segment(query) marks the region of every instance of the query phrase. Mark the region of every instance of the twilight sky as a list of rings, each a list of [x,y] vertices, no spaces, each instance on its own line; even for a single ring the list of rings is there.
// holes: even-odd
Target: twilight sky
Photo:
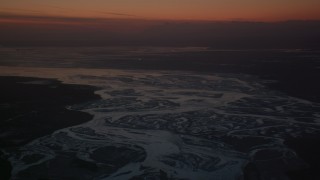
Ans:
[[[300,20],[320,20],[320,13],[319,9],[320,5],[320,0],[0,0],[0,14],[13,14],[39,16],[49,16],[86,17],[95,18],[99,17],[106,18],[124,18],[153,19],[194,20],[232,20],[267,21]]]
[[[0,45],[9,46],[21,45],[32,46],[44,46],[77,45],[96,46],[105,45],[134,46],[138,45],[145,46],[155,45],[164,46],[207,46],[221,48],[319,48],[320,34],[320,0],[215,0],[0,0]]]

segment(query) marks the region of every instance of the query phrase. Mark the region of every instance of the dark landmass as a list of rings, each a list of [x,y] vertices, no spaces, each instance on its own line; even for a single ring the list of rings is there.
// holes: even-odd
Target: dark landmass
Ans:
[[[289,147],[295,150],[299,157],[303,159],[307,164],[307,166],[298,170],[288,172],[288,176],[293,180],[311,180],[320,179],[319,169],[320,165],[320,153],[319,155],[320,149],[320,135],[318,134],[316,135],[305,135],[297,138],[293,138],[286,140],[285,144]]]
[[[3,154],[0,150],[0,170],[1,168],[0,174],[0,178],[4,180],[6,180],[10,179],[11,175],[12,167],[9,161],[7,161],[3,156]]]
[[[228,21],[181,21],[159,20],[142,20],[134,19],[130,20],[112,19],[78,18],[56,17],[30,17],[24,16],[23,21],[29,20],[34,23],[20,23],[22,17],[6,15],[6,19],[11,19],[14,21],[4,22],[0,23],[0,37],[2,45],[7,46],[79,46],[164,46],[209,46],[218,49],[248,49],[257,48],[261,49],[272,48],[320,48],[319,44],[320,38],[320,21],[294,21],[272,22]],[[20,20],[16,22],[13,20]]]
[[[92,115],[85,113],[66,109],[65,106],[87,101],[99,99],[98,95],[93,94],[93,92],[96,88],[91,86],[62,84],[62,83],[56,80],[24,77],[0,77],[1,90],[0,97],[0,130],[1,134],[0,141],[0,148],[14,148],[23,145],[36,138],[49,134],[58,129],[86,122],[92,118]],[[0,169],[5,170],[0,175],[0,177],[7,179],[11,165],[4,159],[0,159]]]
[[[0,77],[1,88],[0,101],[1,108],[0,109],[1,115],[0,119],[2,135],[0,141],[0,147],[18,146],[24,144],[33,139],[51,133],[55,130],[85,122],[91,119],[91,115],[82,112],[69,110],[65,108],[66,106],[92,100],[99,99],[99,95],[94,95],[93,92],[96,88],[88,86],[63,84],[57,80],[49,79],[18,77]]]

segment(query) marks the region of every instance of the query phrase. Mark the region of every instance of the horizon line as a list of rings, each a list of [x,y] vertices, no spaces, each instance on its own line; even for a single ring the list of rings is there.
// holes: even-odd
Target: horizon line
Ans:
[[[136,21],[157,21],[162,22],[160,21],[173,22],[242,22],[263,23],[274,23],[295,22],[320,22],[320,19],[294,19],[272,20],[266,20],[244,19],[239,18],[229,19],[178,19],[156,18],[144,18],[136,16],[129,16],[132,18],[128,18],[118,17],[119,18],[111,17],[94,17],[76,16],[54,15],[35,15],[31,14],[15,13],[10,13],[2,11],[0,11],[0,24],[2,19],[6,18],[11,19],[22,18],[31,19],[38,19],[38,20],[42,19],[63,20],[76,20],[74,21],[81,20],[102,20],[100,21],[107,20],[122,20],[129,21],[127,20]]]

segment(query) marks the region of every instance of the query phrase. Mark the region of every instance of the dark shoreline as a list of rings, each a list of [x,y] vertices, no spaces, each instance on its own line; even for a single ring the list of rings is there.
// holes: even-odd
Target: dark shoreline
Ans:
[[[76,85],[64,84],[56,79],[51,79],[24,77],[0,77],[1,88],[0,99],[0,110],[1,114],[0,121],[0,131],[7,134],[0,138],[0,149],[4,149],[8,148],[13,149],[21,146],[35,139],[49,134],[59,129],[83,123],[92,119],[92,115],[83,112],[70,110],[64,108],[69,105],[95,100],[101,98],[93,93],[98,88],[85,85]],[[5,159],[1,153],[0,156],[0,169],[2,169],[0,176],[7,180],[11,168],[10,165]]]

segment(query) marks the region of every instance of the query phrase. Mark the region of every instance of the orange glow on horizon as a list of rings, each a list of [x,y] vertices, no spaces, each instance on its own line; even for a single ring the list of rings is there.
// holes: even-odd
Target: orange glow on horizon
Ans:
[[[137,1],[127,0],[109,1],[93,0],[89,1],[81,0],[69,0],[56,2],[48,0],[44,0],[40,1],[36,0],[24,1],[13,0],[1,2],[0,12],[5,13],[30,15],[31,16],[59,16],[68,17],[91,18],[105,18],[128,19],[166,20],[193,20],[216,21],[228,21],[232,20],[253,21],[275,21],[298,20],[320,20],[320,13],[319,9],[320,5],[320,0],[293,0],[271,1],[243,0],[244,1],[232,0],[185,0],[182,2],[179,0],[141,0]]]

